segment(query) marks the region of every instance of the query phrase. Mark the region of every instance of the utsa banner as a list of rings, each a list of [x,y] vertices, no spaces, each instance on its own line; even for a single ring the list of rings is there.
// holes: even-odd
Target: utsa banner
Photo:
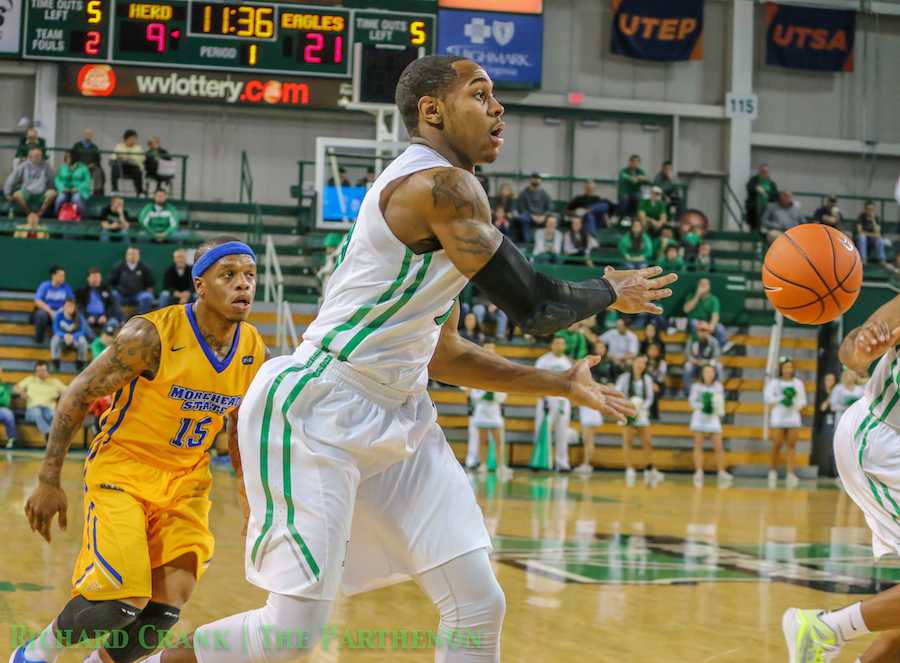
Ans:
[[[766,64],[799,69],[853,72],[854,68],[853,51],[855,31],[855,11],[823,9],[767,3],[765,7],[767,28]]]
[[[667,61],[701,60],[703,56],[703,0],[680,0],[676,3],[669,0],[612,0],[611,5],[612,16],[611,49],[613,53],[646,60]]]

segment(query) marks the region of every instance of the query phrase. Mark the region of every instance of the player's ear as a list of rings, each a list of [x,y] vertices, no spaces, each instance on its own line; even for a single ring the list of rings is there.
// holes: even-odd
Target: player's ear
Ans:
[[[198,277],[194,279],[194,285],[195,291],[198,297],[204,294],[205,288],[203,279]]]
[[[437,98],[430,96],[423,96],[418,100],[419,115],[430,125],[440,128],[443,122],[441,109]]]

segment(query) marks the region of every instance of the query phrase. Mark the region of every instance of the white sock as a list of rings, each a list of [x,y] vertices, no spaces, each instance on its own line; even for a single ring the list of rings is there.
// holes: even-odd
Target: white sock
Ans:
[[[51,622],[38,637],[27,645],[25,651],[25,657],[30,660],[44,661],[47,663],[54,663],[61,652],[62,647],[56,639],[55,630],[55,623]]]
[[[100,655],[99,650],[94,650],[88,657],[84,659],[83,663],[103,663],[103,659]]]
[[[869,629],[866,626],[861,613],[861,602],[858,602],[836,611],[827,612],[821,615],[821,619],[836,632],[840,641],[845,642],[869,633]]]

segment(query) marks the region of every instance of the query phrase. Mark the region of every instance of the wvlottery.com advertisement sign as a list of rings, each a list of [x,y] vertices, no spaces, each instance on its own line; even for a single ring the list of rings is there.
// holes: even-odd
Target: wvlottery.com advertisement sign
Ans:
[[[111,97],[152,101],[178,101],[211,104],[275,108],[337,108],[341,82],[333,79],[294,78],[224,72],[160,69],[100,64],[88,64],[83,66],[69,65],[62,67],[60,78],[60,90],[63,95],[81,97]]]
[[[543,40],[543,16],[537,15],[440,10],[438,21],[438,52],[466,57],[481,64],[499,87],[537,88],[541,85]]]

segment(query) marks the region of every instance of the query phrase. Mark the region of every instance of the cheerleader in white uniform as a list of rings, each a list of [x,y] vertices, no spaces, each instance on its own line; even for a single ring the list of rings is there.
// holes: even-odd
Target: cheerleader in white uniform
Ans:
[[[836,427],[841,415],[854,403],[864,395],[864,386],[858,383],[858,378],[855,372],[847,369],[842,374],[840,383],[836,385],[832,390],[828,401],[831,409],[835,416],[834,426]]]
[[[592,459],[594,448],[594,439],[597,429],[602,426],[603,422],[602,414],[598,411],[585,406],[579,406],[578,410],[584,454],[582,463],[574,469],[575,473],[582,475],[591,475],[593,471]],[[607,360],[607,345],[599,339],[594,343],[593,354],[601,358],[601,362],[592,367],[591,371],[594,378],[597,382],[606,384],[610,382],[609,375],[611,366]]]
[[[545,396],[537,400],[535,411],[535,436],[539,436],[545,416],[548,418],[549,443],[554,447],[554,464],[557,471],[562,472],[571,472],[568,455],[568,447],[570,434],[571,412],[571,404],[566,398]],[[566,345],[565,339],[560,336],[553,336],[549,352],[539,357],[534,366],[540,369],[558,372],[568,371],[573,365],[571,360],[565,355]]]
[[[645,482],[655,485],[664,479],[663,473],[659,472],[653,463],[651,441],[649,411],[654,398],[653,380],[646,372],[647,362],[647,355],[639,355],[632,361],[631,370],[621,374],[616,382],[616,389],[630,399],[637,409],[637,416],[628,418],[623,427],[623,454],[626,471],[625,477],[627,485],[633,485],[636,478],[636,471],[631,460],[631,445],[633,438],[637,433],[643,455],[647,461],[644,472]]]
[[[779,376],[766,384],[764,392],[764,401],[770,408],[770,435],[772,443],[770,466],[768,477],[770,488],[776,485],[780,451],[783,444],[787,444],[787,469],[786,482],[788,487],[795,487],[799,482],[795,472],[796,462],[796,446],[799,430],[802,426],[801,412],[807,403],[805,387],[802,381],[795,376],[794,364],[789,358],[783,357],[779,363]]]
[[[704,438],[709,437],[714,447],[719,483],[724,485],[730,483],[733,477],[725,468],[725,459],[723,446],[721,417],[725,414],[724,388],[717,378],[717,371],[715,366],[707,364],[701,368],[700,382],[692,385],[688,400],[693,411],[689,426],[694,438],[693,458],[695,470],[693,481],[695,486],[702,486],[704,480],[703,461]]]
[[[482,451],[481,457],[485,459],[479,469],[482,474],[488,472],[487,463],[489,439],[489,435],[493,435],[496,446],[497,466],[497,476],[503,479],[510,478],[512,474],[506,463],[505,434],[505,425],[501,407],[508,394],[501,392],[490,392],[478,389],[469,389],[469,395],[473,408],[473,413],[470,420],[477,432],[479,441],[479,446]]]

